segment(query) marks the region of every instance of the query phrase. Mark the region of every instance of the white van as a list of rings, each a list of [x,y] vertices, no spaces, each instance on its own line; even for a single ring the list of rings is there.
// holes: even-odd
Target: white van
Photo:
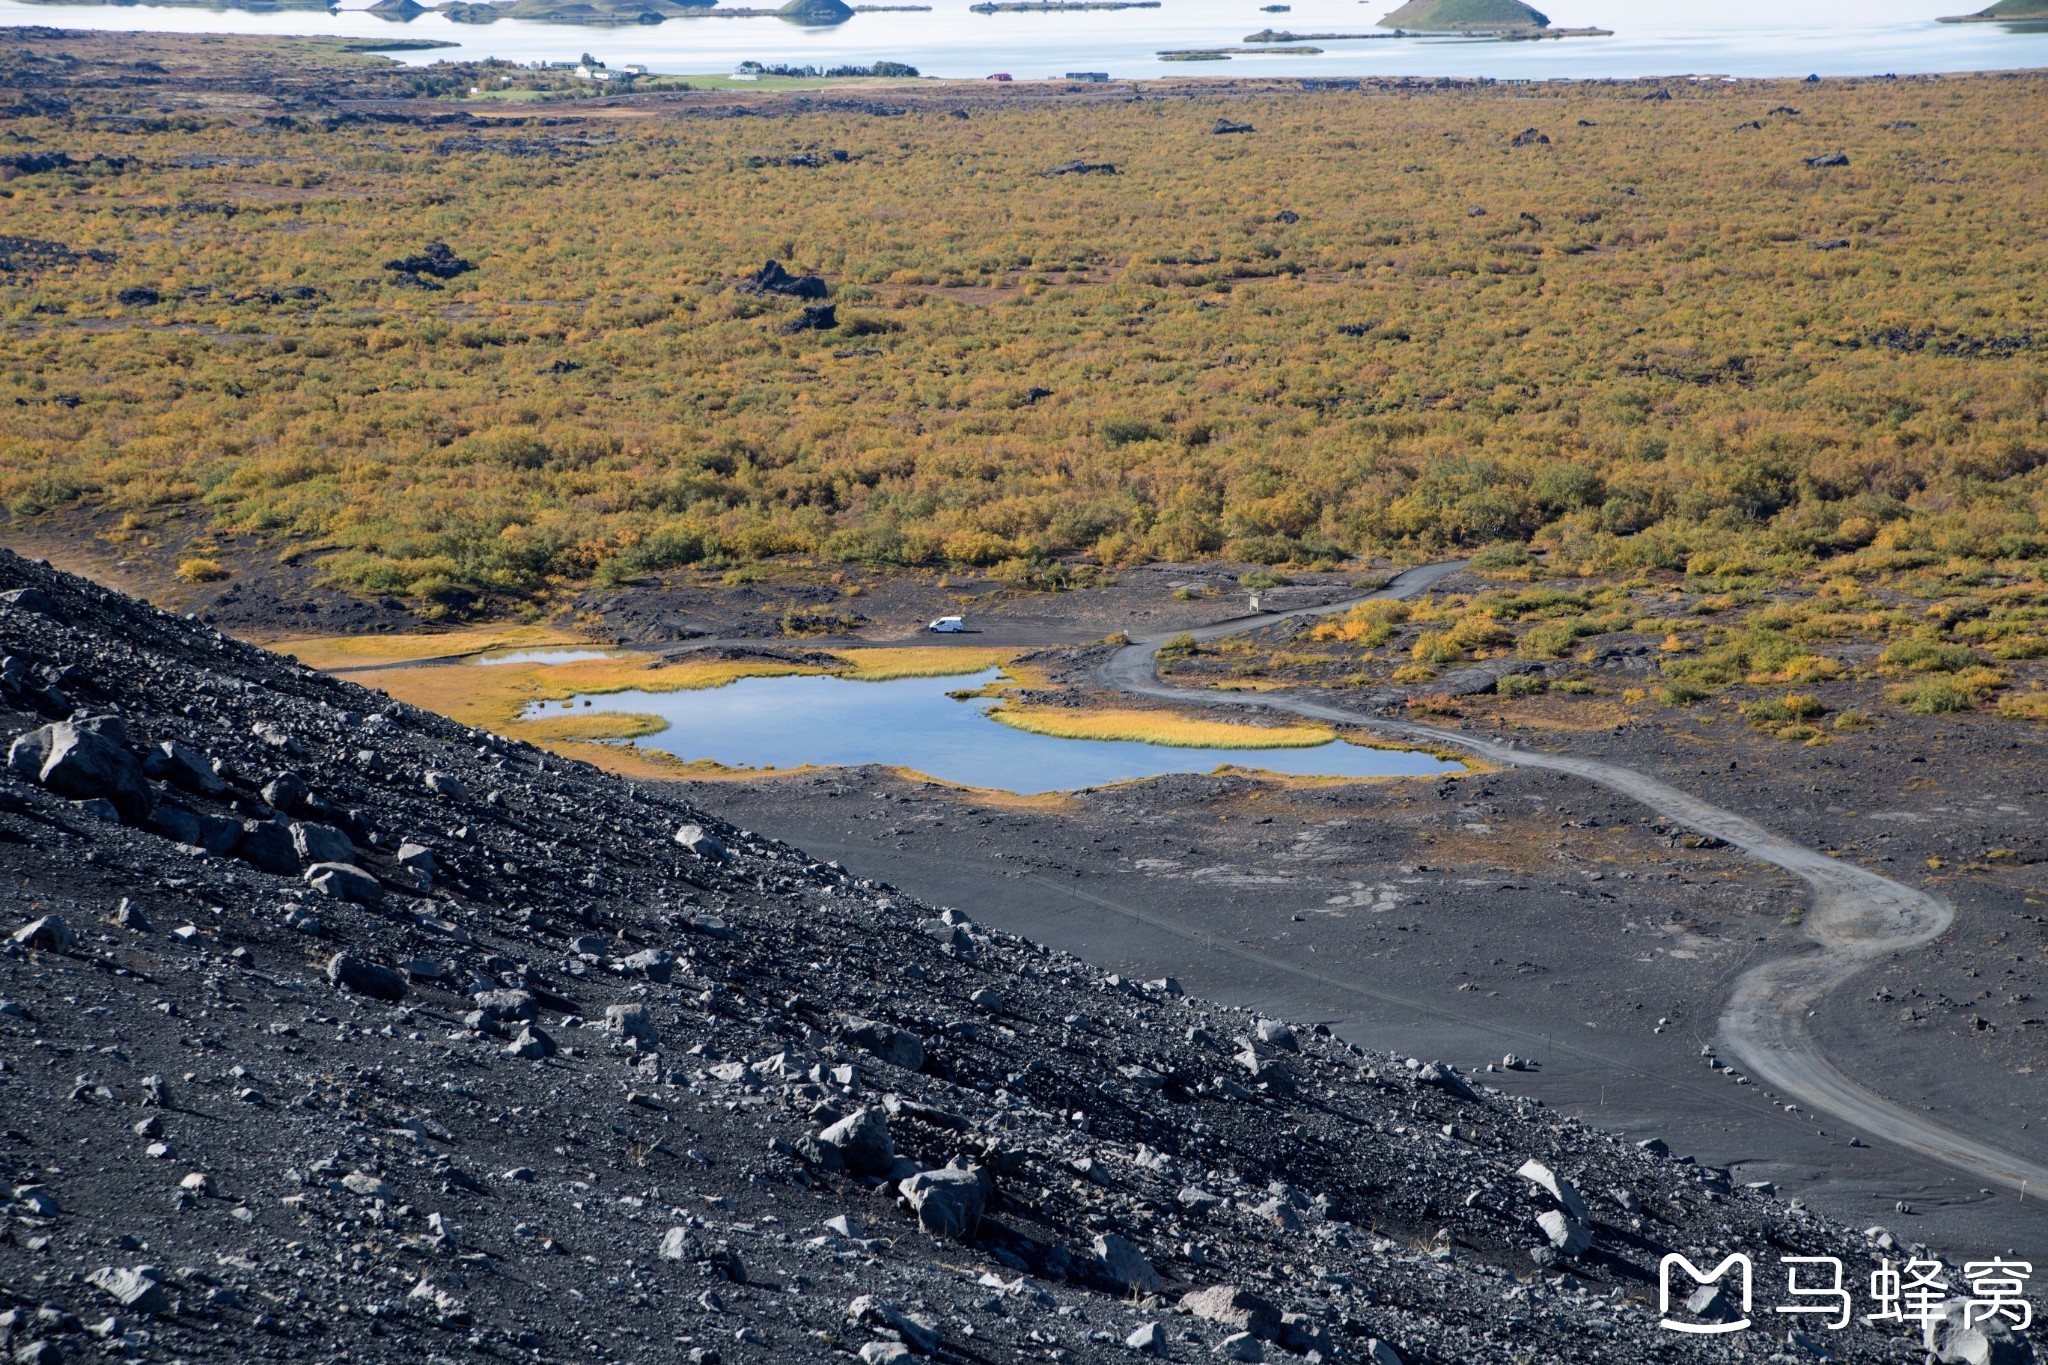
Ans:
[[[961,633],[965,632],[964,618],[958,615],[941,617],[930,622],[927,628],[931,633]]]

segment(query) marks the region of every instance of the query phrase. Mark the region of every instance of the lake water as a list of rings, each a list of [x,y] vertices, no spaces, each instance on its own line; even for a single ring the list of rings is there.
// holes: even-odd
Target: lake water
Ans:
[[[1367,32],[1398,0],[1294,0],[1288,14],[1261,13],[1261,0],[1167,0],[1156,10],[975,15],[966,0],[932,0],[932,12],[862,14],[832,28],[800,28],[772,17],[683,19],[652,26],[582,27],[504,19],[485,26],[452,23],[435,12],[401,23],[364,13],[361,0],[338,12],[271,13],[175,6],[39,4],[0,0],[0,23],[131,30],[429,38],[455,42],[458,49],[393,54],[421,65],[444,57],[573,60],[586,50],[614,65],[638,61],[661,73],[721,73],[744,61],[823,65],[902,60],[933,76],[976,78],[1000,71],[1025,79],[1093,69],[1118,78],[1177,76],[1369,75],[1480,76],[1524,80],[1712,74],[1745,77],[1853,76],[2048,67],[2048,25],[1941,25],[1937,16],[1980,9],[1988,0],[1550,0],[1539,4],[1557,26],[1614,29],[1614,37],[1511,43],[1421,39],[1321,42],[1322,56],[1254,55],[1207,63],[1162,63],[1157,50],[1234,45],[1255,30]]]
[[[1174,773],[1206,773],[1227,765],[1307,777],[1429,776],[1460,770],[1461,765],[1416,752],[1372,749],[1339,741],[1312,748],[1227,750],[1178,748],[1134,742],[1061,739],[1028,733],[987,718],[993,699],[954,700],[948,693],[984,685],[1003,676],[994,669],[980,675],[859,682],[829,676],[751,677],[717,689],[667,693],[630,692],[538,705],[527,714],[653,713],[669,721],[669,728],[638,742],[687,760],[711,759],[733,767],[847,766],[873,763],[907,768],[939,780],[967,786],[1029,794],[1071,790]]]

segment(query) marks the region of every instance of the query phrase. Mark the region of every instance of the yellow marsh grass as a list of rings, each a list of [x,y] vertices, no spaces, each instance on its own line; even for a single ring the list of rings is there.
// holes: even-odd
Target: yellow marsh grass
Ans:
[[[895,648],[854,648],[834,651],[854,665],[851,671],[840,671],[840,676],[859,681],[880,681],[917,677],[929,677],[976,673],[1007,664],[1018,651],[999,648],[958,648],[922,646]]]
[[[1260,727],[1197,718],[1174,712],[1118,709],[1090,710],[1005,706],[989,712],[993,719],[1017,729],[1058,738],[1133,741],[1180,748],[1221,749],[1303,748],[1321,746],[1336,738],[1335,730],[1318,726]]]
[[[549,627],[500,625],[446,632],[392,635],[286,638],[270,642],[267,647],[277,652],[291,654],[306,666],[323,669],[362,667],[420,659],[471,654],[491,649],[591,645],[590,641]]]

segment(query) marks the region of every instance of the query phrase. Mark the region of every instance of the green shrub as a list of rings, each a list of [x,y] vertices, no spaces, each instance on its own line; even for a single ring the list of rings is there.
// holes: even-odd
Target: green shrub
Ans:
[[[1570,624],[1553,622],[1539,625],[1523,634],[1517,642],[1517,653],[1522,657],[1532,659],[1557,659],[1566,657],[1578,637]]]
[[[1499,679],[1498,688],[1503,695],[1514,697],[1522,697],[1540,694],[1548,690],[1549,683],[1540,675],[1532,674],[1510,674]]]
[[[1472,555],[1469,562],[1472,569],[1482,571],[1509,569],[1532,566],[1538,562],[1535,556],[1526,545],[1516,543],[1485,548]]]
[[[1969,711],[1975,704],[1968,693],[1946,681],[1936,679],[1900,688],[1893,693],[1893,699],[1911,713],[1918,715],[1930,715]]]
[[[1920,637],[1895,643],[1886,648],[1880,659],[1882,665],[1919,672],[1954,672],[1976,663],[1976,655],[1968,647]]]
[[[1445,632],[1426,631],[1416,641],[1411,649],[1411,658],[1418,663],[1434,666],[1460,661],[1466,656]]]
[[[861,625],[861,618],[842,614],[825,607],[790,608],[782,614],[779,624],[784,634],[794,636],[847,633]]]
[[[1814,718],[1824,713],[1825,708],[1817,698],[1809,694],[1786,693],[1783,697],[1760,700],[1744,707],[1744,713],[1751,724],[1759,728],[1773,728]]]

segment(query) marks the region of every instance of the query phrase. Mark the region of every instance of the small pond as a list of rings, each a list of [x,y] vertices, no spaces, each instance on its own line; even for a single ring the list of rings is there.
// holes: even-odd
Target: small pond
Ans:
[[[947,694],[993,682],[1003,675],[993,669],[976,675],[861,682],[830,676],[751,677],[717,689],[663,693],[633,691],[538,705],[528,714],[650,713],[666,720],[669,727],[638,742],[687,760],[712,760],[737,768],[879,764],[907,768],[948,783],[1027,794],[1064,791],[1175,773],[1204,773],[1228,765],[1299,776],[1427,776],[1460,770],[1461,765],[1418,752],[1374,749],[1338,741],[1310,748],[1214,749],[1179,748],[1139,742],[1065,739],[1028,733],[987,718],[993,698],[955,699]]]
[[[487,651],[476,656],[473,662],[484,665],[504,665],[527,664],[552,665],[614,657],[619,651],[569,647],[539,647],[535,648],[513,648]]]

